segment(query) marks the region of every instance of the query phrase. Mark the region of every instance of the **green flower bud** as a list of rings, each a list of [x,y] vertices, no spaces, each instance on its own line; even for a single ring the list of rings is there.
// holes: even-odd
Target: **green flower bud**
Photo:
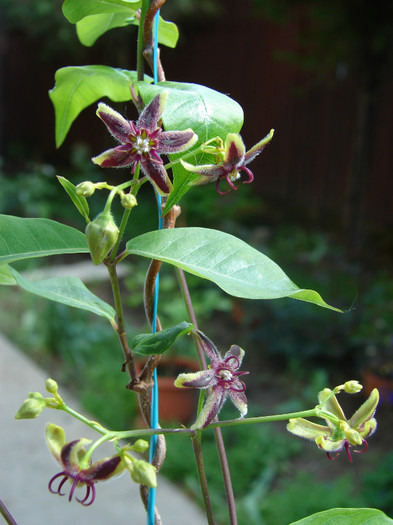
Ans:
[[[357,393],[361,391],[363,387],[357,380],[351,380],[344,383],[344,391],[351,394]]]
[[[103,212],[87,225],[85,232],[93,263],[97,265],[101,263],[113,248],[118,238],[119,231],[110,212]]]
[[[45,400],[43,398],[39,399],[34,397],[30,397],[25,400],[14,417],[17,419],[32,419],[38,417],[46,406]]]
[[[41,393],[37,392],[30,392],[28,396],[28,398],[34,399],[43,400],[44,398]]]
[[[131,194],[126,194],[122,193],[121,196],[121,203],[123,207],[127,209],[131,209],[137,205],[137,200],[135,196]]]
[[[142,439],[139,439],[133,444],[132,449],[136,452],[141,454],[143,453],[148,449],[149,445],[147,441]]]
[[[48,378],[45,385],[48,392],[52,394],[56,394],[58,390],[58,385],[56,381],[50,378]]]
[[[154,488],[157,486],[156,474],[156,470],[154,466],[146,461],[140,460],[135,460],[133,463],[133,467],[131,472],[131,476],[134,482]]]
[[[95,184],[90,181],[84,181],[76,186],[76,190],[77,194],[82,196],[86,198],[91,196],[94,194],[95,190],[96,189]]]

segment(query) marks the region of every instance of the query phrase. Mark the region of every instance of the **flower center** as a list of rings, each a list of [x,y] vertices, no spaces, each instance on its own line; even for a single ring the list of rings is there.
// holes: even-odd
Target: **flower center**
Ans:
[[[228,382],[232,381],[233,377],[233,375],[231,371],[226,369],[220,369],[218,373],[218,377],[223,381]]]
[[[142,155],[150,152],[151,146],[149,139],[148,137],[143,138],[142,136],[137,136],[134,145],[135,151],[136,149],[137,154]]]
[[[239,179],[240,178],[240,174],[238,170],[234,170],[228,175],[229,179],[233,182]]]

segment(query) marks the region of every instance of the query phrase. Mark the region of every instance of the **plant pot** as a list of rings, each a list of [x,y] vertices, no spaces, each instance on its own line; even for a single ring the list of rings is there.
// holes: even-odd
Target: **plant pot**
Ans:
[[[186,425],[192,421],[196,416],[196,411],[199,394],[199,390],[195,389],[178,388],[173,385],[179,373],[186,373],[198,371],[200,369],[197,360],[181,356],[175,356],[169,359],[164,358],[160,360],[157,370],[159,399],[159,420],[162,427],[162,423],[174,422]],[[136,367],[139,373],[142,369],[145,361],[137,360]]]
[[[382,403],[389,404],[393,405],[393,379],[388,378],[380,376],[376,373],[370,370],[365,370],[363,373],[363,382],[364,392],[368,397],[374,388],[378,389],[380,395],[380,399]]]

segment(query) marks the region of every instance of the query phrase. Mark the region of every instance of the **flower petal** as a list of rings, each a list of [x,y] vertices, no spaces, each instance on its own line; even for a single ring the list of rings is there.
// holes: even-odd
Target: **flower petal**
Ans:
[[[242,348],[237,345],[232,345],[229,350],[228,350],[224,356],[224,362],[234,370],[238,370],[240,368],[245,352]]]
[[[317,424],[309,421],[303,418],[293,418],[295,419],[290,419],[287,425],[287,430],[292,433],[300,437],[307,439],[314,440],[319,437],[322,436],[328,437],[331,433],[329,427]]]
[[[226,138],[225,142],[225,146],[224,165],[228,172],[232,172],[234,168],[243,163],[245,152],[245,147],[242,139],[240,135],[236,133],[229,133]]]
[[[168,91],[163,91],[154,98],[144,109],[140,115],[136,123],[136,127],[139,129],[145,129],[151,132],[156,130],[158,121],[163,113],[168,96]]]
[[[129,121],[124,118],[121,114],[114,110],[110,107],[103,103],[99,103],[98,108],[96,113],[98,117],[102,120],[107,127],[110,133],[120,142],[126,142],[130,134],[133,134],[132,126],[131,126]]]
[[[213,343],[204,333],[199,330],[194,330],[198,341],[201,345],[204,351],[210,359],[212,364],[213,368],[216,363],[220,363],[223,361],[221,356],[215,345]]]
[[[322,449],[327,452],[337,452],[341,450],[346,442],[346,440],[345,439],[337,440],[333,440],[328,437],[324,436],[319,436],[315,438],[315,442],[320,449]]]
[[[141,167],[144,172],[150,180],[155,186],[157,190],[160,195],[166,195],[170,193],[173,187],[168,175],[163,165],[157,162],[153,162],[148,156],[148,158],[142,157],[140,161]]]
[[[192,430],[204,428],[217,416],[223,405],[227,394],[226,390],[219,386],[215,386],[209,394],[205,403],[196,421],[191,427]]]
[[[65,443],[65,432],[63,428],[54,424],[50,423],[46,426],[45,434],[48,447],[51,453],[54,457],[60,464],[61,461],[61,450]]]
[[[343,421],[347,421],[344,412],[339,404],[335,395],[332,395],[332,390],[328,388],[323,389],[318,395],[319,402],[323,407],[324,410],[331,413],[336,416],[339,420]],[[327,419],[326,420],[327,424],[328,422],[329,427],[335,429],[337,426]]]
[[[92,158],[92,162],[104,168],[113,167],[117,168],[129,166],[134,163],[136,159],[136,155],[132,151],[131,145],[121,145],[114,148],[105,151],[99,155]]]
[[[198,174],[205,177],[203,183],[208,182],[212,182],[218,179],[218,178],[226,175],[226,169],[221,165],[210,164],[204,165],[198,165],[196,166],[182,160],[181,161],[182,166],[189,172]],[[198,184],[199,179],[197,179],[193,184]]]
[[[359,408],[353,415],[348,422],[352,428],[357,429],[372,418],[375,412],[378,405],[379,399],[379,393],[377,389],[373,389],[368,398]]]
[[[190,373],[183,373],[178,376],[174,383],[175,386],[179,388],[189,387],[200,388],[204,389],[213,386],[215,383],[215,371],[211,369],[206,370]]]
[[[110,478],[123,472],[125,467],[121,460],[120,455],[116,455],[110,457],[104,458],[92,464],[89,468],[84,471],[84,476],[86,480],[96,481],[101,480],[105,480]]]
[[[264,148],[270,141],[273,137],[275,129],[272,129],[266,136],[249,150],[246,152],[244,160],[244,164],[247,164],[252,161],[255,157],[261,153]]]
[[[85,438],[81,438],[67,443],[62,447],[61,454],[61,462],[64,466],[67,472],[70,473],[78,472],[80,467],[80,462],[85,453],[86,452],[84,448],[87,444],[91,443],[91,440]]]
[[[230,389],[229,392],[229,396],[231,400],[240,413],[240,417],[242,418],[246,415],[248,411],[247,398],[244,392],[242,391],[237,391]]]
[[[160,134],[158,141],[158,148],[159,153],[172,153],[185,151],[193,145],[194,145],[198,138],[198,137],[191,129],[187,129],[183,131],[165,131]]]

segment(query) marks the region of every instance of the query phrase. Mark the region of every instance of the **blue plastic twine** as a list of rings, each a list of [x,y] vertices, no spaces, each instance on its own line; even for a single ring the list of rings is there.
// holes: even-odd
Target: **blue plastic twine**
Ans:
[[[152,391],[151,408],[151,420],[150,422],[151,428],[158,428],[158,397],[157,372],[155,368],[153,377],[154,383]],[[154,36],[153,59],[153,67],[154,83],[157,83],[158,79],[157,67],[158,47],[158,35],[159,11],[155,14],[154,25]],[[150,488],[148,493],[147,516],[147,525],[154,525],[155,519],[155,510],[156,492],[155,488]],[[152,328],[152,332],[155,333],[156,331],[157,313],[159,290],[159,273],[156,278],[154,293]],[[149,461],[152,462],[155,453],[157,442],[157,436],[153,435],[150,439]],[[161,214],[161,196],[156,192],[158,215],[158,225],[159,229],[163,229],[163,222]]]

